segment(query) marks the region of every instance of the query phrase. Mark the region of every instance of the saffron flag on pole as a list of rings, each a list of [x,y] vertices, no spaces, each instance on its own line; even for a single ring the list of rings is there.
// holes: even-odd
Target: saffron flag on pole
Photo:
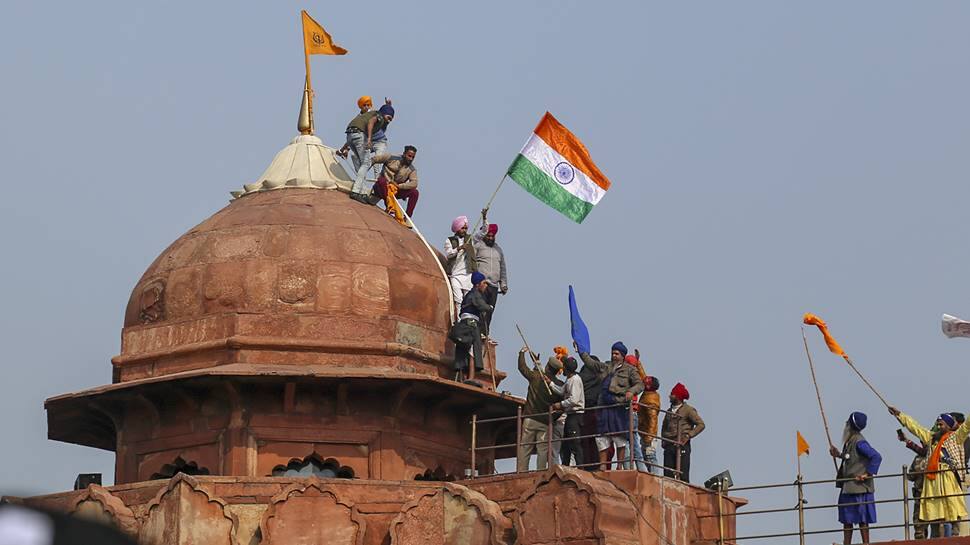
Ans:
[[[306,55],[314,55],[318,54],[329,55],[343,55],[347,53],[347,50],[334,44],[332,38],[326,30],[309,15],[304,9],[302,12],[302,22]]]
[[[847,359],[848,356],[832,336],[829,331],[826,323],[820,318],[810,313],[806,313],[803,318],[803,323],[807,325],[816,325],[822,334],[828,349],[833,353]]]
[[[796,446],[797,456],[800,456],[804,454],[807,455],[809,454],[809,445],[805,439],[798,430],[796,432]]]
[[[573,287],[570,284],[569,288],[568,301],[570,314],[571,334],[579,352],[589,354],[591,350],[589,333],[586,325],[581,318],[575,298]]]
[[[531,194],[577,223],[581,223],[610,187],[610,182],[594,164],[589,153],[581,141],[555,119],[550,113],[546,112],[530,137],[507,171],[507,175]]]

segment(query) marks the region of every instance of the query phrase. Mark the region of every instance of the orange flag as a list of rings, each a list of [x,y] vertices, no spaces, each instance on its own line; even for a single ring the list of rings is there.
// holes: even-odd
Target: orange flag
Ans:
[[[305,49],[307,55],[321,54],[328,55],[343,55],[347,53],[347,50],[334,44],[330,35],[325,31],[321,25],[311,18],[307,12],[303,9],[302,14],[302,20]]]
[[[797,452],[797,456],[801,456],[803,454],[809,455],[809,445],[799,431],[796,431],[796,440],[797,446],[796,448]]]
[[[831,352],[844,358],[848,358],[848,356],[836,341],[831,335],[825,322],[820,318],[810,313],[806,313],[803,318],[803,323],[807,325],[816,325],[821,332],[827,346]]]

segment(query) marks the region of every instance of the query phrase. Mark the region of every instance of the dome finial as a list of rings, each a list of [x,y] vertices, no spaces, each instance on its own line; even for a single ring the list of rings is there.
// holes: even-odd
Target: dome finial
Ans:
[[[313,121],[310,106],[311,97],[310,96],[311,91],[308,85],[305,84],[299,115],[297,127],[300,134],[309,135],[314,133]]]

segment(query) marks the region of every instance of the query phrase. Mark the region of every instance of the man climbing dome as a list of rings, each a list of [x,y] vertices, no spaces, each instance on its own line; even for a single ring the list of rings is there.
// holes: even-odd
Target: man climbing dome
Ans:
[[[387,201],[389,186],[393,186],[396,191],[396,199],[407,199],[406,211],[408,218],[412,217],[419,197],[418,184],[418,176],[416,168],[413,163],[416,155],[417,148],[408,144],[400,156],[385,154],[374,155],[370,161],[374,164],[383,164],[383,168],[374,186],[368,202],[375,203],[381,200]]]
[[[471,275],[476,269],[474,248],[467,234],[468,230],[468,220],[466,216],[459,216],[452,221],[451,228],[453,235],[448,237],[444,245],[444,253],[446,258],[445,269],[448,276],[454,305],[458,310],[465,295],[472,288]]]
[[[476,272],[471,275],[472,289],[467,292],[461,304],[458,320],[452,327],[449,333],[449,337],[455,344],[455,369],[457,373],[468,373],[469,367],[469,350],[473,353],[475,370],[484,370],[482,355],[482,337],[488,332],[484,321],[492,309],[484,300],[483,293],[486,287],[486,280],[481,273]]]
[[[504,295],[508,293],[507,269],[503,251],[496,241],[496,236],[500,226],[496,224],[488,224],[487,219],[488,208],[482,210],[483,230],[475,235],[474,245],[476,264],[476,269],[485,275],[488,285],[484,295],[486,301],[493,309],[486,320],[489,326],[496,306],[499,292]]]
[[[378,111],[368,110],[361,113],[352,119],[346,128],[346,145],[337,152],[342,157],[347,157],[347,150],[353,153],[352,161],[356,170],[356,175],[350,197],[361,202],[367,202],[367,196],[364,192],[366,172],[370,169],[375,150],[374,137],[384,131],[393,119],[395,114],[394,108],[389,104],[384,104]],[[362,101],[359,105],[362,109],[367,106],[366,101]]]

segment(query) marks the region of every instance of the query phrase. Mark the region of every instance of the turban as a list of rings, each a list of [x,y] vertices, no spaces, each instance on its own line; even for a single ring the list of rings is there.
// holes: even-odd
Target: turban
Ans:
[[[493,236],[497,234],[499,227],[497,224],[489,224],[487,230],[487,234],[493,235]]]
[[[365,107],[369,109],[373,105],[372,100],[370,96],[365,95],[360,97],[357,101],[357,105],[360,109],[364,109]]]
[[[381,115],[390,115],[392,118],[395,114],[395,110],[390,104],[386,104],[382,106],[378,110]]]
[[[690,396],[689,392],[685,386],[681,383],[677,383],[671,391],[671,395],[682,401],[688,400]]]
[[[471,276],[472,285],[477,286],[478,284],[486,279],[485,275],[480,272],[474,271]]]
[[[622,342],[618,341],[611,346],[611,351],[617,351],[621,353],[625,357],[628,353],[628,349]]]
[[[851,413],[849,420],[850,425],[857,431],[862,431],[866,427],[867,423],[867,417],[864,413],[856,411],[856,412]]]
[[[952,415],[948,413],[943,413],[939,415],[939,419],[943,421],[946,425],[952,429],[956,428],[956,421]]]
[[[568,356],[562,359],[565,371],[571,374],[576,372],[578,365],[577,360],[573,357]]]
[[[639,362],[635,355],[626,355],[625,358],[625,362],[631,365],[636,366],[640,363]]]
[[[549,367],[555,370],[559,370],[563,369],[563,363],[559,359],[554,356],[550,356],[547,363],[548,367]]]
[[[566,347],[562,346],[557,346],[555,347],[554,348],[554,352],[556,356],[556,357],[561,359],[566,356],[568,355],[568,350]]]
[[[452,221],[451,225],[451,229],[453,233],[457,233],[461,229],[466,226],[467,228],[468,220],[466,216],[458,216]]]

